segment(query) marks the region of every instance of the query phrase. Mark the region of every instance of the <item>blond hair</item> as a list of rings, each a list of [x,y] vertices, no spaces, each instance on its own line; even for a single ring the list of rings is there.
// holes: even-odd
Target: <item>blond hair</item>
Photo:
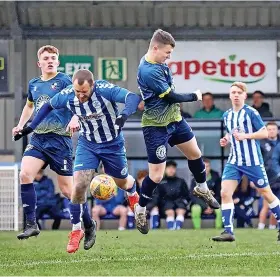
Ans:
[[[37,53],[37,55],[38,59],[39,59],[42,53],[46,51],[46,52],[50,53],[54,53],[55,54],[59,57],[59,50],[55,47],[51,45],[47,45],[40,47]]]
[[[242,90],[242,91],[247,93],[247,85],[245,83],[241,82],[237,82],[239,81],[235,82],[231,85],[231,87],[235,86]]]

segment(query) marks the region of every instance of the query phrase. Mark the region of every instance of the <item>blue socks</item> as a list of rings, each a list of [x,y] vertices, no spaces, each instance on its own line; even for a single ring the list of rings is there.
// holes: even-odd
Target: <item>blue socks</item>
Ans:
[[[88,207],[88,205],[86,201],[84,204],[83,202],[83,213],[82,217],[84,225],[85,228],[89,228],[92,227],[93,223],[92,224],[92,219],[89,212]]]
[[[155,190],[158,185],[158,183],[156,183],[147,176],[146,176],[142,183],[141,191],[140,195],[139,204],[141,207],[145,207],[152,198],[153,191]]]
[[[206,182],[206,174],[205,165],[201,157],[199,159],[193,160],[188,160],[188,165],[190,170],[194,176],[195,181],[198,183],[202,183]]]
[[[135,181],[132,187],[133,188],[126,189],[126,193],[127,192],[130,194],[134,194],[136,190],[136,183]]]
[[[71,201],[69,204],[70,215],[71,223],[73,224],[77,224],[81,222],[82,221],[83,209],[83,204],[73,204]]]
[[[223,204],[221,205],[222,213],[222,217],[224,228],[227,233],[233,234],[233,225],[234,207],[234,203],[226,203],[228,204]]]
[[[37,199],[36,196],[35,188],[32,182],[28,184],[21,184],[21,196],[24,213],[26,217],[27,222],[34,224],[36,223],[36,211],[35,213]]]
[[[77,224],[83,221],[84,225],[85,228],[89,228],[93,225],[91,216],[90,215],[87,202],[86,202],[82,204],[73,204],[70,200],[69,206],[71,222],[73,224]]]

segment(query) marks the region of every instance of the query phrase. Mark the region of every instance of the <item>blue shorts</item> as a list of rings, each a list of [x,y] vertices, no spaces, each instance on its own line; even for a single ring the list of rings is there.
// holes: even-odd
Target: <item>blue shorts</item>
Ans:
[[[93,169],[95,170],[98,168],[100,161],[103,163],[105,173],[113,177],[121,179],[125,179],[128,175],[128,168],[126,154],[126,150],[124,144],[124,140],[122,134],[112,141],[107,142],[103,143],[95,143],[91,141],[88,141],[85,137],[81,135],[78,140],[78,144],[77,144],[75,161],[74,166],[74,171],[87,170]]]
[[[265,170],[264,165],[252,166],[238,166],[233,164],[227,163],[224,169],[222,177],[222,180],[237,180],[239,184],[241,180],[243,175],[246,175],[250,181],[252,181],[256,187],[261,188],[263,188],[269,185],[267,175]]]
[[[72,141],[70,137],[60,135],[52,133],[42,134],[38,134],[34,133],[31,138],[30,142],[27,146],[23,155],[24,156],[31,156],[39,159],[45,162],[43,169],[50,165],[50,168],[54,171],[59,175],[66,176],[73,176],[73,161],[72,154],[73,150],[72,145]]]
[[[166,161],[167,155],[167,151],[168,143],[172,147],[179,144],[186,142],[190,140],[194,137],[192,130],[185,120],[183,119],[179,122],[173,122],[168,125],[164,127],[159,127],[151,126],[143,127],[143,131],[146,147],[148,158],[148,162],[154,164],[158,164]]]

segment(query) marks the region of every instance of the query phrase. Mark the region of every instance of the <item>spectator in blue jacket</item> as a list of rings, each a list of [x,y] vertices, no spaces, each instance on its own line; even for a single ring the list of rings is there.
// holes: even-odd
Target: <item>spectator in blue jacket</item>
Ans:
[[[54,221],[52,227],[52,229],[59,229],[59,228],[61,221],[59,202],[60,196],[59,198],[59,194],[55,194],[55,190],[53,181],[51,179],[44,175],[44,171],[40,170],[38,174],[36,176],[34,183],[37,197],[36,218],[37,223],[40,229],[41,229],[41,227],[38,221],[42,219],[43,215],[49,215]]]
[[[261,141],[261,149],[264,161],[264,165],[266,170],[270,186],[274,194],[279,198],[280,196],[280,139],[278,133],[278,126],[276,122],[272,121],[268,122],[266,126],[268,131],[268,138]],[[263,200],[263,206],[260,212],[259,216],[259,220],[258,229],[264,229],[269,209],[267,201]],[[271,229],[275,229],[277,225],[277,221],[272,213],[270,214],[269,227]]]
[[[127,209],[124,205],[125,200],[125,196],[124,191],[116,187],[116,191],[115,196],[108,200],[100,200],[96,199],[95,201],[95,205],[92,209],[92,215],[93,219],[97,222],[97,228],[99,231],[100,227],[100,217],[104,216],[108,214],[115,215],[113,216],[119,217],[119,225],[118,230],[120,231],[125,230],[127,222]]]

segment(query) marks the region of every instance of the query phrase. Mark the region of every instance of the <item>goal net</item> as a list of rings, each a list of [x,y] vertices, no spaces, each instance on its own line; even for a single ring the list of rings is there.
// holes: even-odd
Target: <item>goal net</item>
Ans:
[[[0,166],[0,231],[12,231],[10,230],[19,231],[19,226],[22,222],[22,212],[19,208],[19,194],[18,165],[16,164],[12,166]],[[19,222],[19,217],[20,219],[21,222]]]

